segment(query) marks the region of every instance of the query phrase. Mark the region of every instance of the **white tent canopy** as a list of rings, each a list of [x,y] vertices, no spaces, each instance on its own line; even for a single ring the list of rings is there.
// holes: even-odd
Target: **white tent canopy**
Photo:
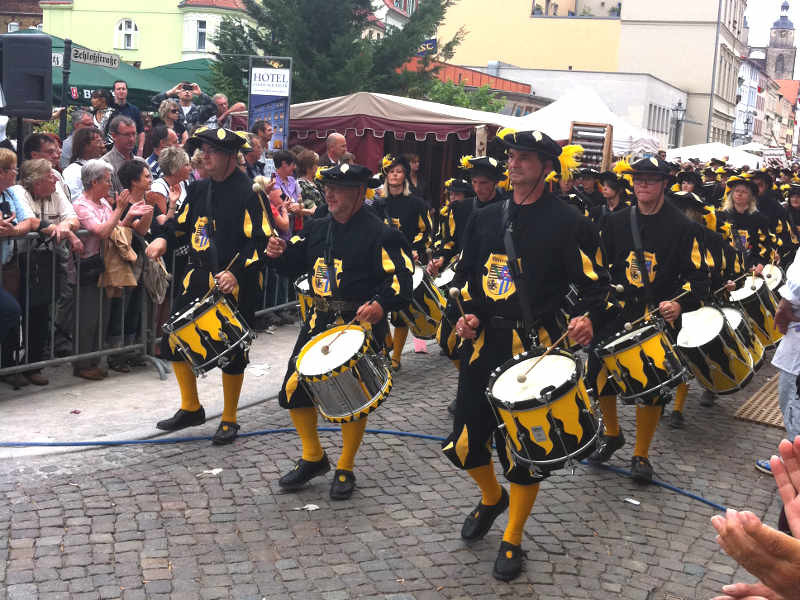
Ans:
[[[611,111],[601,97],[591,88],[581,86],[571,90],[549,105],[520,119],[525,122],[525,129],[537,129],[557,140],[565,140],[569,138],[571,122],[603,123],[613,125],[613,150],[614,154],[641,153],[656,153],[659,148],[659,140],[644,130],[635,126]]]
[[[667,160],[671,161],[678,159],[685,161],[694,158],[704,161],[708,161],[713,158],[722,159],[726,159],[729,164],[735,167],[740,167],[747,165],[753,168],[758,168],[764,160],[760,157],[742,150],[738,147],[731,147],[719,142],[710,143],[693,145],[676,148],[667,151]]]

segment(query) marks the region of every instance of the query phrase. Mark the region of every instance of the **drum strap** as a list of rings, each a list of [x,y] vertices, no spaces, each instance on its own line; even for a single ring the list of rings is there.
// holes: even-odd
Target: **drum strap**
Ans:
[[[502,213],[504,233],[503,239],[506,253],[508,260],[509,270],[516,287],[517,293],[521,308],[525,329],[528,335],[534,335],[534,330],[535,322],[532,311],[527,282],[527,278],[521,268],[521,262],[518,258],[513,238],[513,219],[511,215],[511,198],[504,199]]]
[[[209,177],[205,202],[206,214],[208,219],[209,235],[213,231],[212,239],[215,238],[216,230],[216,225],[214,216],[213,195],[213,182]],[[218,253],[216,244],[212,244],[210,248],[210,266],[212,270],[212,273],[216,273],[220,270]]]
[[[649,277],[649,272],[644,257],[642,238],[637,215],[638,211],[636,206],[631,206],[630,211],[630,223],[634,249],[639,268],[640,275],[642,278],[645,294],[645,298],[648,305],[652,305],[655,301],[650,284]]]
[[[336,279],[336,272],[334,264],[333,253],[334,238],[333,233],[333,220],[332,216],[328,226],[325,247],[325,257],[326,267],[328,274],[328,278],[332,297],[335,298],[338,294],[338,283]]]

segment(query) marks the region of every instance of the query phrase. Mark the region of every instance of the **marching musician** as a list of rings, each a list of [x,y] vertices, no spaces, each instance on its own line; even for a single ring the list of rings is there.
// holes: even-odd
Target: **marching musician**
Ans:
[[[443,184],[448,197],[446,204],[440,209],[440,224],[438,233],[434,242],[434,248],[431,259],[428,264],[427,270],[430,275],[437,276],[438,272],[449,265],[455,256],[460,253],[465,229],[468,218],[472,211],[475,200],[472,187],[465,179],[450,178]]]
[[[738,254],[727,240],[715,230],[716,221],[709,218],[713,213],[713,207],[706,205],[697,193],[679,192],[669,196],[668,201],[672,202],[686,217],[702,226],[703,244],[705,251],[704,260],[710,272],[710,289],[712,294],[706,300],[714,301],[713,292],[723,290],[732,291],[735,287],[734,280],[745,271]],[[682,429],[685,425],[683,412],[688,394],[688,383],[681,383],[676,387],[675,402],[669,423],[672,428]],[[704,407],[714,406],[717,394],[704,388],[699,404]]]
[[[799,244],[798,239],[789,223],[787,214],[779,199],[779,192],[774,189],[772,176],[765,169],[753,173],[752,179],[757,187],[757,209],[767,220],[769,227],[775,235],[775,244],[774,251],[777,257],[777,263],[782,264],[786,267],[793,262],[794,252]]]
[[[600,193],[604,200],[603,204],[590,208],[588,216],[601,230],[606,219],[609,215],[622,210],[631,205],[630,201],[626,200],[627,182],[612,171],[605,171],[599,175],[598,179],[599,189]]]
[[[597,184],[600,173],[595,169],[588,167],[584,167],[577,170],[576,181],[576,188],[580,193],[586,204],[585,209],[589,209],[603,204],[603,198],[598,189]]]
[[[380,199],[379,206],[386,224],[398,230],[403,234],[412,250],[413,262],[427,262],[427,248],[430,241],[432,227],[427,207],[423,199],[412,195],[409,181],[410,165],[404,156],[387,155],[382,162],[385,175],[385,196]],[[393,348],[391,356],[392,368],[397,372],[401,367],[401,356],[408,334],[408,327],[398,318],[393,317],[394,331],[392,339]]]
[[[302,231],[287,242],[277,237],[270,237],[266,255],[282,274],[293,278],[307,273],[314,304],[312,315],[300,330],[279,395],[279,406],[288,410],[302,443],[302,456],[293,469],[280,478],[279,485],[286,490],[299,490],[310,480],[331,470],[328,457],[321,445],[317,428],[317,411],[304,386],[300,385],[296,364],[297,354],[311,338],[331,326],[356,319],[371,331],[376,344],[381,347],[388,333],[387,312],[404,308],[410,303],[413,266],[410,245],[400,231],[384,224],[364,202],[367,187],[381,184],[365,166],[343,164],[320,170],[328,211],[326,216],[308,221]],[[330,490],[330,498],[338,500],[350,498],[355,487],[354,462],[367,422],[366,418],[342,424],[342,449]]]
[[[624,331],[624,323],[633,322],[656,308],[668,324],[675,325],[682,312],[698,309],[708,290],[708,271],[703,259],[702,234],[700,226],[690,221],[673,205],[665,202],[665,193],[669,180],[669,170],[665,161],[652,157],[638,160],[630,166],[638,205],[612,215],[606,220],[602,236],[613,283],[624,287],[620,299],[624,304],[617,317],[603,330],[605,335]],[[619,425],[617,410],[617,389],[595,352],[589,352],[588,381],[594,385],[603,417],[605,432],[598,439],[596,451],[589,457],[589,462],[604,463],[626,442]],[[649,450],[664,404],[669,400],[664,393],[645,394],[636,401],[636,442],[631,463],[631,472],[634,480],[645,483],[652,482],[653,468],[649,461]],[[641,239],[641,248],[636,248],[631,221],[635,220]],[[678,300],[669,300],[678,296],[687,281],[690,285],[690,293]]]
[[[745,268],[755,270],[759,275],[765,264],[769,263],[775,244],[774,236],[770,228],[768,219],[757,208],[758,185],[751,179],[738,176],[729,177],[726,184],[727,192],[721,210],[717,213],[718,229],[731,243],[740,255]]]
[[[593,321],[604,308],[609,293],[608,276],[601,259],[597,235],[588,220],[564,204],[557,196],[544,191],[546,175],[559,168],[560,145],[539,131],[519,132],[501,130],[497,135],[507,148],[513,198],[481,208],[469,222],[455,280],[466,314],[456,322],[456,332],[463,340],[453,430],[443,445],[443,452],[457,468],[466,470],[481,491],[481,502],[467,516],[460,535],[469,542],[483,537],[500,514],[509,508],[509,519],[493,570],[494,577],[507,581],[518,577],[522,566],[521,535],[539,489],[539,483],[547,474],[511,463],[502,444],[497,452],[510,485],[510,495],[497,481],[491,459],[491,437],[498,424],[485,392],[491,371],[513,356],[532,347],[531,333],[546,347],[564,331],[559,325],[560,312],[571,283],[577,286],[582,297],[572,314],[591,314],[572,318],[568,327],[572,339],[581,344],[588,344],[593,336]],[[509,230],[514,249],[507,250],[504,241]],[[517,262],[509,259],[511,251],[518,256]]]
[[[255,278],[250,276],[260,265],[267,237],[273,233],[248,177],[238,168],[237,153],[246,143],[245,139],[230,130],[200,128],[187,143],[190,153],[199,148],[204,156],[204,167],[209,176],[190,187],[185,201],[178,214],[166,223],[163,232],[147,246],[146,255],[156,259],[165,253],[169,239],[183,236],[189,243],[189,269],[182,282],[183,290],[175,302],[177,313],[182,312],[211,290],[216,289],[238,301],[240,310],[246,322],[252,322],[253,310],[252,299],[258,294],[250,287]],[[181,391],[181,407],[172,417],[158,422],[155,427],[168,432],[205,423],[205,412],[199,401],[195,376],[189,364],[179,352],[171,350],[167,335],[162,337],[161,356],[173,361],[173,368]],[[218,445],[232,443],[238,434],[237,407],[248,357],[246,350],[239,349],[231,354],[231,359],[222,369],[224,406],[220,424],[212,439]]]

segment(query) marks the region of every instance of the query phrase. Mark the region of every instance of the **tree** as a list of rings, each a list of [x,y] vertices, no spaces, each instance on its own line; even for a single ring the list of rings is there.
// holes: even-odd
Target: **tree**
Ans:
[[[493,94],[487,84],[472,91],[466,89],[463,83],[444,82],[436,80],[432,85],[426,97],[430,101],[473,109],[494,112],[498,112],[504,107],[504,101]]]
[[[428,0],[421,2],[403,29],[393,29],[379,40],[366,39],[363,35],[372,7],[372,0],[341,0],[335,3],[324,0],[244,0],[248,14],[256,26],[252,26],[239,19],[227,17],[223,20],[213,41],[217,46],[217,62],[212,65],[212,80],[217,90],[226,93],[231,101],[245,99],[247,87],[248,55],[288,56],[293,58],[292,98],[295,103],[363,91],[423,95],[434,81],[435,60],[449,58],[462,33],[441,45],[437,56],[426,56],[422,61],[424,68],[417,72],[398,72],[425,40],[433,36],[446,11],[456,0]]]

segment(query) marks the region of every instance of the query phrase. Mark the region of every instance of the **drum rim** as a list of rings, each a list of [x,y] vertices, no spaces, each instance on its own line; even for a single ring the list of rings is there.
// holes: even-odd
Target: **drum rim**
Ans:
[[[572,359],[576,366],[575,372],[570,379],[545,394],[540,398],[529,399],[511,404],[495,397],[492,390],[498,378],[512,365],[531,358],[536,358],[544,353],[546,349],[540,345],[525,352],[513,356],[504,362],[491,373],[485,392],[487,398],[494,406],[509,410],[529,410],[549,406],[553,401],[562,398],[569,390],[578,386],[583,377],[584,367],[582,361],[576,358],[574,354],[559,348],[553,349],[549,354],[562,356]]]
[[[176,334],[179,330],[195,321],[206,313],[220,302],[224,302],[233,313],[238,313],[238,307],[233,307],[222,294],[213,293],[206,298],[196,298],[187,305],[188,308],[182,312],[173,314],[174,319],[170,319],[162,325],[162,330],[169,334]],[[192,310],[193,318],[177,327],[174,326],[174,322],[187,314]],[[204,304],[208,305],[204,309],[199,312],[193,312],[198,309],[198,305]],[[243,319],[240,314],[236,317],[243,323]]]
[[[335,376],[348,369],[352,368],[363,356],[370,346],[370,339],[367,330],[359,325],[351,324],[342,324],[329,327],[316,334],[305,343],[295,360],[295,369],[299,378],[312,382],[322,381]],[[321,336],[337,330],[341,331],[346,329],[355,330],[361,330],[364,334],[364,341],[356,354],[355,354],[344,363],[324,373],[316,375],[304,375],[300,372],[299,367],[300,362],[306,352],[310,347],[311,343]]]
[[[648,323],[629,332],[617,332],[611,336],[602,339],[597,343],[596,351],[601,358],[615,355],[643,342],[648,340],[656,334],[660,334],[664,335],[663,327],[655,320]],[[640,333],[647,328],[653,328],[653,333],[647,337],[635,336],[631,336],[628,341],[622,342],[615,346],[613,351],[605,351],[607,345],[619,337],[636,333]]]

